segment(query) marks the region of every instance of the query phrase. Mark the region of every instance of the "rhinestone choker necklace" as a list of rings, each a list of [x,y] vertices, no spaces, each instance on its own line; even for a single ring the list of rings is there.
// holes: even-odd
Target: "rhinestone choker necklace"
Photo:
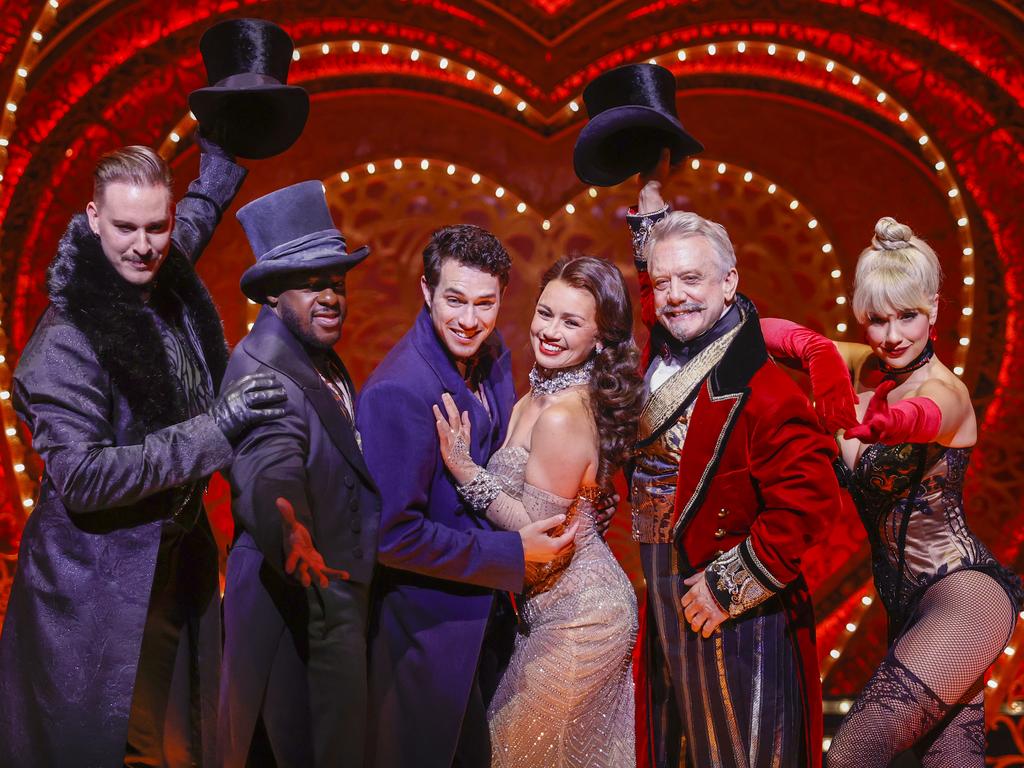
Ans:
[[[531,396],[536,397],[554,394],[569,387],[588,384],[592,376],[594,365],[593,359],[589,359],[582,364],[568,368],[558,369],[546,374],[535,364],[529,374],[529,380],[531,387]]]
[[[879,366],[886,378],[895,378],[907,374],[920,368],[927,364],[933,356],[933,349],[932,342],[929,340],[920,354],[910,363],[906,366],[897,368],[880,361]]]

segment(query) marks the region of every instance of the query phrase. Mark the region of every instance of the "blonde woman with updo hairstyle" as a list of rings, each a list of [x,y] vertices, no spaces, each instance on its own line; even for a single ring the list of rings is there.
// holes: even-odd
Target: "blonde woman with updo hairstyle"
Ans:
[[[848,365],[859,402],[855,410],[859,422],[842,432],[837,470],[863,521],[871,546],[875,585],[889,616],[889,648],[886,656],[839,727],[826,758],[827,768],[885,768],[898,753],[914,748],[925,768],[985,766],[984,673],[1004,648],[1013,629],[1022,594],[1020,578],[999,564],[983,543],[966,527],[961,487],[978,428],[969,393],[962,381],[933,354],[932,339],[938,312],[941,271],[935,252],[906,225],[886,216],[877,222],[870,246],[858,256],[852,308],[865,333],[866,344],[834,343]],[[788,324],[785,333],[806,343],[807,330]]]

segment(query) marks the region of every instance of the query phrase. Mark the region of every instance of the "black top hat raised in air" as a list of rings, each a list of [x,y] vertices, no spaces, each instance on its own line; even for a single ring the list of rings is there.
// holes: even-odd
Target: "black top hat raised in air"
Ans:
[[[309,111],[309,96],[303,88],[286,84],[294,46],[290,37],[279,25],[264,19],[227,19],[209,28],[202,36],[200,46],[210,85],[193,91],[189,97],[190,108],[203,128],[228,150],[241,157],[259,159],[279,154],[292,145],[302,133]]]
[[[266,303],[267,289],[274,279],[298,273],[328,270],[344,272],[360,263],[369,253],[369,247],[365,245],[350,254],[347,250],[346,240],[333,222],[322,182],[313,180],[301,182],[272,192],[245,205],[236,213],[256,257],[256,262],[243,273],[240,283],[242,293],[257,303]]]
[[[676,81],[669,69],[656,65],[643,63],[623,66],[604,72],[588,84],[583,93],[583,99],[590,119],[579,134],[574,151],[574,165],[577,176],[585,183],[600,186],[613,186],[636,174],[655,168],[663,148],[670,149],[672,165],[680,162],[687,156],[703,151],[704,146],[684,129],[676,110]]]

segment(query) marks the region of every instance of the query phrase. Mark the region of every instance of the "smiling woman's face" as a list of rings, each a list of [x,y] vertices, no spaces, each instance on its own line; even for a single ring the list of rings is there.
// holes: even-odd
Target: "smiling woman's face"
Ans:
[[[555,369],[570,367],[583,362],[591,355],[598,339],[597,312],[596,301],[588,291],[576,288],[558,278],[547,284],[538,300],[531,326],[531,344],[538,365],[544,368]]]

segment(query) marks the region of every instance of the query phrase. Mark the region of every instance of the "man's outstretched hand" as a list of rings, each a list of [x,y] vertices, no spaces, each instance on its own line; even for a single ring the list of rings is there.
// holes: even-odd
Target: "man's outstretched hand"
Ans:
[[[349,572],[328,567],[314,546],[307,528],[296,519],[294,509],[290,502],[281,496],[276,499],[277,508],[282,517],[284,528],[285,572],[295,578],[305,587],[310,587],[314,577],[321,588],[327,588],[330,577],[349,580]]]

